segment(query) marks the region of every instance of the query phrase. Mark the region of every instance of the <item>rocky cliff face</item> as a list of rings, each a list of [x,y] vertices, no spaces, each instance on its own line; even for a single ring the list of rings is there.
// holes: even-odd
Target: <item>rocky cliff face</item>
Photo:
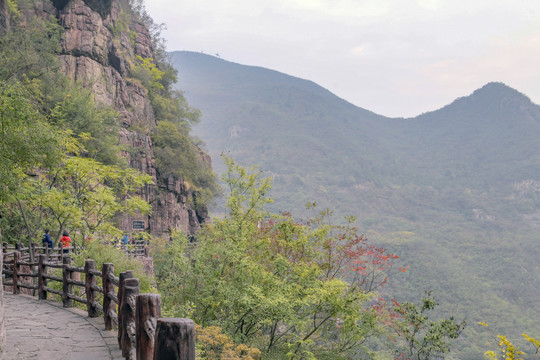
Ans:
[[[199,214],[188,205],[193,202],[194,194],[187,189],[182,179],[168,178],[163,180],[157,172],[154,162],[152,142],[149,133],[156,124],[156,118],[145,88],[136,81],[129,79],[128,74],[131,59],[138,55],[145,57],[153,57],[153,48],[150,35],[144,24],[137,22],[126,16],[125,12],[126,0],[44,0],[34,5],[34,10],[37,16],[52,15],[56,17],[64,30],[62,45],[62,51],[59,55],[65,72],[72,80],[81,82],[92,90],[96,101],[102,104],[114,107],[118,113],[121,126],[119,137],[121,143],[127,149],[123,154],[130,166],[152,176],[155,184],[142,189],[142,196],[152,204],[153,210],[151,216],[125,216],[121,219],[122,227],[129,232],[143,228],[149,230],[154,235],[163,235],[168,233],[170,229],[176,229],[191,234],[198,229],[206,214]]]

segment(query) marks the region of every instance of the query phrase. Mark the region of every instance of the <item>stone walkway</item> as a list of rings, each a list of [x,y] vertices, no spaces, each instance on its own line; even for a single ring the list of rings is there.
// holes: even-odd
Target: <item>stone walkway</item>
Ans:
[[[117,331],[104,331],[103,318],[88,318],[83,310],[73,308],[67,309],[63,308],[61,303],[49,301],[40,301],[36,298],[24,295],[15,295],[4,293],[7,336],[6,352],[0,356],[1,360],[102,360],[118,360],[123,359],[117,343]]]

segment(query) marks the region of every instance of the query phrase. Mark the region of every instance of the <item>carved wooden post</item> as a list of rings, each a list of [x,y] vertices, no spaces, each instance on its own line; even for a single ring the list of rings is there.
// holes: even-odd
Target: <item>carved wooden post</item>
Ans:
[[[156,338],[156,342],[154,350],[154,360],[170,360],[174,359],[191,360],[195,360],[195,328],[193,320],[181,318],[163,318],[157,320]]]
[[[110,292],[114,292],[114,285],[110,279],[110,275],[114,273],[114,265],[111,263],[104,263],[102,267],[102,279],[104,295],[103,304],[104,318],[105,326],[105,330],[112,330],[113,328],[111,313],[114,312],[115,308],[114,302],[110,299],[108,295]]]
[[[135,315],[136,297],[139,293],[139,279],[132,278],[124,280],[123,298],[121,302],[122,306],[120,310],[123,323],[121,327],[122,331],[122,337],[121,341],[122,355],[127,360],[136,360],[136,332]]]
[[[154,360],[155,332],[157,324],[157,319],[161,317],[161,296],[158,294],[142,294],[136,297],[136,338],[137,360]]]
[[[40,254],[39,256],[38,275],[38,298],[41,300],[46,300],[47,298],[47,290],[46,292],[47,279],[43,276],[47,274],[47,269],[45,263],[47,259],[47,255],[45,254]]]
[[[73,302],[69,295],[72,294],[72,285],[68,281],[72,279],[72,272],[68,268],[71,262],[71,259],[69,255],[66,255],[63,259],[63,290],[62,299],[64,307],[68,308],[73,306]]]
[[[5,263],[8,259],[6,253],[7,255],[8,248],[8,244],[5,242],[3,242],[2,247],[2,257],[3,265],[1,266],[4,266]],[[2,268],[3,271],[3,267]],[[6,276],[7,278],[7,275]],[[3,287],[2,288],[3,290]]]
[[[89,317],[98,317],[99,315],[98,310],[96,306],[96,290],[92,288],[97,285],[96,276],[90,272],[95,271],[95,261],[88,259],[85,262],[85,269],[84,267],[85,275],[85,288],[87,303],[87,309]]]
[[[119,279],[118,294],[117,299],[118,297],[118,342],[120,349],[122,346],[122,328],[123,324],[122,317],[122,312],[121,310],[124,286],[125,280],[128,279],[133,278],[133,272],[132,270],[128,270],[119,274]]]
[[[14,253],[13,260],[13,294],[20,294],[20,289],[18,285],[19,280],[18,275],[20,267],[19,266],[20,253],[17,249]]]

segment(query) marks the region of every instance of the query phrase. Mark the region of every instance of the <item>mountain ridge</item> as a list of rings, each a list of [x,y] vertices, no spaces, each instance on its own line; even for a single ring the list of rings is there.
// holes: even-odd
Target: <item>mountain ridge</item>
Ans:
[[[206,69],[202,63],[181,64],[181,53],[171,57],[179,72],[179,85],[192,105],[203,110],[202,122],[194,132],[203,139],[214,158],[224,151],[242,165],[256,165],[273,180],[274,211],[288,210],[298,217],[308,216],[303,204],[315,201],[323,208],[330,207],[337,215],[352,214],[359,219],[358,226],[372,241],[401,255],[404,262],[411,265],[410,271],[397,281],[390,280],[397,299],[412,299],[425,289],[432,289],[441,300],[443,312],[463,315],[473,324],[480,321],[496,324],[517,324],[521,332],[531,333],[540,332],[540,327],[532,319],[540,317],[540,309],[526,305],[540,296],[540,279],[521,269],[536,269],[536,245],[540,240],[540,229],[537,225],[540,212],[539,190],[532,185],[540,182],[540,158],[537,145],[540,134],[540,107],[523,94],[502,83],[491,82],[437,110],[409,118],[387,118],[346,102],[337,101],[335,96],[322,97],[323,92],[310,93],[309,85],[297,92],[287,81],[294,81],[283,76],[268,83],[251,82],[250,76],[224,78],[228,71],[225,62],[212,61],[214,68]],[[485,349],[478,345],[489,341],[488,335],[477,331],[473,326],[466,330],[463,348],[450,359],[482,359]],[[508,334],[516,329],[503,326],[497,331]],[[214,161],[216,172],[222,171],[218,161]],[[240,72],[243,66],[237,64],[235,70]]]
[[[180,56],[183,57],[182,61],[186,64],[190,62],[190,66],[194,66],[194,62],[200,63],[197,65],[212,65],[224,63],[234,69],[236,74],[246,74],[246,69],[248,73],[256,74],[259,78],[258,80],[264,80],[268,78],[275,80],[271,75],[276,75],[281,79],[294,79],[299,84],[306,84],[301,88],[317,88],[322,95],[329,95],[338,99],[348,106],[367,112],[382,118],[397,120],[402,119],[407,120],[416,118],[439,111],[462,101],[474,101],[481,99],[489,98],[493,101],[493,95],[499,95],[501,99],[511,94],[515,100],[523,100],[531,104],[537,105],[526,95],[503,82],[497,81],[491,81],[474,90],[469,94],[458,97],[438,109],[423,112],[415,116],[405,116],[389,117],[359,106],[344,99],[309,79],[305,79],[284,73],[280,71],[266,68],[254,65],[245,65],[207,54],[191,51],[183,50],[181,51],[174,51],[169,53],[173,62]],[[180,77],[179,85],[184,80],[191,80],[189,72],[184,73],[179,67]],[[267,74],[270,76],[260,76]]]
[[[261,81],[270,79],[274,82],[286,80],[292,80],[295,86],[304,90],[309,89],[309,90],[316,89],[319,95],[329,95],[339,102],[349,107],[353,107],[374,115],[385,117],[369,110],[359,107],[340,97],[334,94],[327,89],[310,80],[297,77],[275,70],[269,69],[263,67],[250,65],[244,65],[206,54],[189,51],[175,51],[169,53],[172,63],[181,55],[183,63],[190,66],[214,66],[218,64],[227,66],[228,70],[225,74],[220,74],[220,80],[231,80],[226,77],[233,75],[242,74],[243,76],[254,75]],[[184,72],[179,67],[179,84],[185,81],[191,81],[189,72]],[[212,68],[209,68],[207,75],[212,75]],[[271,75],[277,75],[277,78],[273,76]],[[189,95],[189,91],[186,93]]]

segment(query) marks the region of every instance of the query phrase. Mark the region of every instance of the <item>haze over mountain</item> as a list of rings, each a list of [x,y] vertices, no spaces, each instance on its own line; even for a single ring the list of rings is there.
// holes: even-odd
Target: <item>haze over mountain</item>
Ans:
[[[205,141],[217,172],[223,169],[218,155],[223,151],[243,165],[257,164],[273,181],[274,210],[288,210],[303,217],[305,203],[314,201],[341,214],[351,214],[359,217],[359,227],[374,243],[382,243],[401,255],[403,262],[411,265],[411,271],[398,277],[394,286],[403,297],[419,299],[424,289],[433,289],[446,311],[469,320],[466,338],[455,358],[464,359],[480,359],[493,332],[539,334],[540,327],[534,320],[540,317],[540,282],[537,274],[540,236],[540,107],[523,94],[501,83],[490,83],[438,110],[412,118],[387,118],[348,103],[312,82],[262,68],[239,65],[201,53],[173,52],[172,61],[179,71],[179,84],[190,104],[202,110],[202,122],[194,131]],[[485,321],[493,325],[493,330],[478,329],[477,321]]]

